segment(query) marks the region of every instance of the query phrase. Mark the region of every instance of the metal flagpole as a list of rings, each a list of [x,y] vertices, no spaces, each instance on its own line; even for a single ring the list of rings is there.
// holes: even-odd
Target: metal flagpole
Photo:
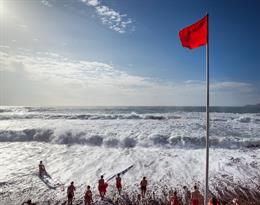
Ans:
[[[205,201],[204,205],[208,205],[207,204],[209,193],[209,188],[208,184],[209,172],[209,25],[208,27],[209,21],[209,15],[207,14],[207,35],[206,53],[206,167],[205,184]]]

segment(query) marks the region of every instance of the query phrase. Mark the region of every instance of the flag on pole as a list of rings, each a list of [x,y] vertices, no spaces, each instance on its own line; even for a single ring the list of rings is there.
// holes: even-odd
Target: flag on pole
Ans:
[[[205,174],[205,191],[204,204],[206,205],[209,197],[209,53],[208,32],[208,13],[207,15],[202,18],[202,19],[191,25],[183,29],[179,32],[179,36],[183,47],[186,47],[190,49],[196,48],[201,46],[206,45],[205,49],[206,53],[206,156],[205,165],[206,163],[205,169],[206,167]]]
[[[193,24],[183,29],[179,32],[179,36],[183,47],[186,47],[190,49],[196,48],[200,46],[206,45],[208,42],[208,15],[205,16],[205,17]]]

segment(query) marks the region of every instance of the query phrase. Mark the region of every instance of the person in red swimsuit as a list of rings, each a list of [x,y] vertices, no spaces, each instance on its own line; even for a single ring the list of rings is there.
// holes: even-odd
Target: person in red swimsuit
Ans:
[[[98,182],[98,188],[100,195],[101,199],[103,200],[105,194],[104,191],[104,182],[105,184],[104,179],[102,174],[101,177]]]
[[[103,200],[106,193],[106,190],[108,186],[108,183],[104,181],[104,178],[102,174],[101,177],[98,182],[98,188],[100,195],[101,199]]]
[[[119,195],[121,194],[122,186],[120,174],[118,174],[116,178],[116,187],[118,191]]]
[[[194,190],[191,195],[191,205],[199,205],[199,203],[200,195],[201,195],[196,185],[194,186]]]
[[[177,196],[177,192],[175,191],[173,196],[171,197],[170,201],[170,205],[180,205],[180,204],[179,200]]]
[[[91,205],[93,203],[92,194],[91,189],[90,191],[90,186],[87,186],[87,190],[86,190],[84,198],[85,200],[85,205]]]

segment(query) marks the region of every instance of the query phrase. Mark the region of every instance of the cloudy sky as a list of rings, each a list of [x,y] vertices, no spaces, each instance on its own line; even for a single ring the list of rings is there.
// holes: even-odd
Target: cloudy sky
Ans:
[[[210,15],[209,25],[210,31],[210,96],[212,105],[240,105],[260,103],[260,28],[258,24],[260,17],[260,2],[256,0],[223,0],[219,1],[201,0],[194,1],[188,0],[42,0],[0,0],[0,105],[9,105],[47,106],[56,105],[64,106],[75,105],[82,106],[95,105],[189,105],[193,106],[205,104],[205,47],[189,50],[181,47],[178,36],[178,31],[184,27],[200,19],[208,11]]]

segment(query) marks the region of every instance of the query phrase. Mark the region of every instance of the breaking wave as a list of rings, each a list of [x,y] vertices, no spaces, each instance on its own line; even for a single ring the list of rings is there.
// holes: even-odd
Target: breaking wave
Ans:
[[[30,119],[51,120],[176,120],[181,119],[184,117],[180,115],[182,114],[169,114],[171,113],[161,114],[157,113],[153,114],[139,114],[132,112],[133,113],[125,114],[56,114],[52,113],[48,114],[38,113],[14,114],[10,114],[0,115],[0,120],[17,120]],[[245,123],[249,123],[251,122],[259,124],[260,122],[260,118],[257,116],[253,117],[247,116],[239,116],[241,117],[227,119],[225,118],[216,118],[212,117],[209,121],[218,122],[227,122],[230,120],[234,120],[238,122]],[[198,116],[188,116],[189,119],[194,119],[198,118]]]
[[[21,107],[0,107],[0,142],[43,142],[55,144],[65,144],[69,145],[74,144],[105,147],[134,148],[132,147],[151,147],[195,149],[205,147],[205,114],[200,112],[199,108],[193,108],[190,112],[179,110],[175,108],[160,107],[156,108],[148,107],[122,108],[118,107],[114,108],[65,108]],[[210,143],[211,147],[232,149],[243,148],[260,148],[260,122],[259,113],[216,113],[210,113]]]
[[[39,113],[35,114],[31,113],[33,114],[20,115],[16,114],[17,115],[6,115],[0,116],[0,120],[5,120],[34,119],[48,119],[46,120],[53,119],[59,119],[80,120],[109,120],[134,119],[139,120],[137,119],[150,120],[158,120],[173,119],[177,119],[181,118],[180,116],[176,116],[172,115],[173,116],[168,116],[157,114],[138,114],[134,113],[126,114],[37,114]]]
[[[205,147],[205,140],[204,136],[202,137],[176,136],[157,134],[150,134],[145,138],[136,136],[134,137],[128,136],[124,137],[105,135],[91,134],[87,132],[77,132],[67,131],[63,133],[58,133],[54,130],[50,129],[23,129],[25,130],[13,131],[15,130],[4,131],[0,131],[0,142],[29,142],[34,141],[39,142],[43,142],[55,144],[62,144],[71,145],[76,144],[94,146],[115,147],[128,148],[132,148],[138,146],[145,147],[180,148],[188,149],[190,148],[194,149],[201,148]],[[225,148],[229,149],[246,148],[260,148],[260,138],[248,138],[226,137],[211,137],[210,142],[210,146],[214,148]]]

